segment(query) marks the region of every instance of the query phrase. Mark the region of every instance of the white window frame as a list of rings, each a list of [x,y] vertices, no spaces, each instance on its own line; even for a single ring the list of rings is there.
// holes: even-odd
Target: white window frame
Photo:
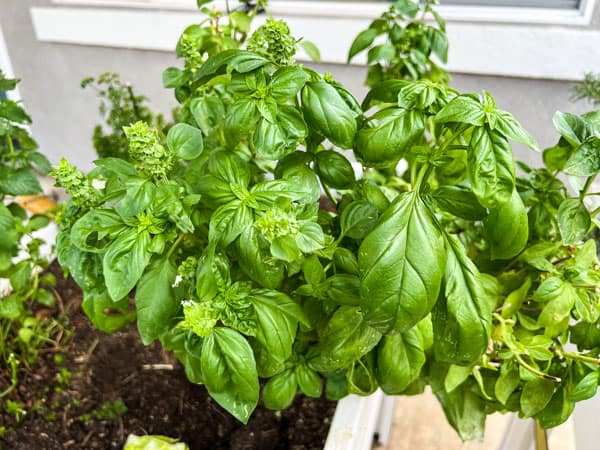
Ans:
[[[448,70],[460,73],[569,80],[581,79],[584,72],[600,68],[600,30],[590,26],[595,6],[600,0],[584,0],[578,10],[506,7],[439,6],[438,10],[447,21],[450,46]],[[42,41],[172,51],[184,26],[199,21],[195,0],[53,0],[53,6],[31,8],[32,19],[38,39]],[[344,63],[351,40],[387,7],[390,3],[271,0],[269,9],[273,15],[287,20],[294,34],[312,41],[320,48],[323,62],[332,63]],[[225,8],[225,0],[213,2],[217,8]],[[357,58],[356,63],[363,63],[364,59]]]

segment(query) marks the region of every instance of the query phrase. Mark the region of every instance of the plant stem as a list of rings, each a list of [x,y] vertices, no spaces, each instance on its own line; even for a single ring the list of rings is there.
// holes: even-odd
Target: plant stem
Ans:
[[[138,120],[142,120],[141,119],[137,102],[131,85],[127,83],[127,89],[133,106],[134,112],[135,115]]]
[[[167,259],[169,259],[177,248],[178,248],[180,244],[183,239],[183,235],[179,235],[178,237],[169,250],[166,256]]]
[[[583,188],[580,192],[580,199],[582,202],[584,198],[591,186],[593,182],[596,177],[596,175],[595,175],[588,177],[585,184]]]
[[[517,362],[527,370],[535,375],[545,379],[557,382],[561,382],[560,378],[545,373],[533,367],[524,361],[522,357],[518,353],[514,353],[514,356]]]
[[[600,366],[600,359],[589,356],[588,356],[573,352],[563,352],[557,349],[558,351],[556,352],[558,355],[568,359],[589,363]]]
[[[337,207],[337,201],[333,195],[328,187],[322,181],[321,184],[326,195],[333,205]]]

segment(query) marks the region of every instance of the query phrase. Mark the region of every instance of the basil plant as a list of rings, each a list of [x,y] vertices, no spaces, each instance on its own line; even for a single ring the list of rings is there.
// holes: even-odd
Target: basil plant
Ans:
[[[389,394],[418,394],[429,384],[463,440],[481,437],[486,415],[495,411],[516,411],[549,427],[566,420],[575,402],[594,394],[598,385],[599,315],[597,284],[599,273],[594,242],[586,239],[595,214],[586,214],[589,183],[573,199],[557,176],[560,169],[583,176],[597,169],[591,148],[599,134],[595,117],[556,116],[563,139],[545,154],[553,167],[527,170],[517,178],[511,143],[516,140],[535,149],[538,145],[510,114],[498,108],[490,93],[464,94],[432,81],[385,80],[374,85],[362,104],[332,77],[294,63],[297,44],[285,23],[270,19],[248,39],[246,49],[230,48],[198,59],[179,72],[168,68],[164,79],[182,105],[181,119],[165,136],[141,121],[124,128],[129,144],[129,159],[103,158],[87,176],[63,160],[54,175],[73,197],[59,218],[58,260],[84,290],[83,308],[97,327],[112,332],[135,320],[144,344],[158,340],[180,360],[191,382],[202,384],[219,404],[245,424],[261,398],[267,408],[286,409],[297,394],[338,399],[350,393],[369,395],[379,387]],[[361,170],[355,171],[351,159],[361,162]]]

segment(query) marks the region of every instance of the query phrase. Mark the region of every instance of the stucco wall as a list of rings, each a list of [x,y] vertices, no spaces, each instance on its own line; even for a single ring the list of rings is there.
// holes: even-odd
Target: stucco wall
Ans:
[[[139,91],[150,97],[152,107],[166,113],[176,104],[171,92],[161,87],[161,72],[166,66],[177,64],[172,54],[158,52],[45,43],[38,42],[35,37],[29,13],[30,6],[48,5],[50,0],[1,0],[0,21],[15,74],[23,80],[19,91],[34,121],[32,131],[43,151],[55,162],[65,155],[83,168],[89,168],[94,157],[90,139],[93,128],[98,121],[97,102],[92,91],[82,91],[79,85],[82,78],[106,71],[118,72]],[[454,74],[451,85],[462,92],[479,92],[485,88],[496,97],[498,106],[511,112],[543,146],[551,145],[556,138],[551,119],[556,110],[580,113],[589,108],[583,103],[574,104],[569,101],[571,82],[479,76]],[[352,90],[360,100],[367,91],[362,85],[365,69],[357,66],[321,65],[317,69],[331,73]],[[539,161],[539,155],[519,149],[521,157],[531,162]],[[595,13],[595,25],[600,26],[600,8]]]

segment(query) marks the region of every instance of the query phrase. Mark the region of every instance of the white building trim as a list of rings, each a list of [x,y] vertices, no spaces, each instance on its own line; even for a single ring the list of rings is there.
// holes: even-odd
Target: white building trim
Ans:
[[[600,67],[600,30],[589,27],[595,0],[587,0],[580,10],[553,10],[518,8],[499,8],[439,7],[440,12],[448,21],[448,32],[450,44],[448,69],[458,73],[572,80],[582,78],[583,73]],[[31,15],[38,40],[49,42],[172,51],[182,30],[188,25],[200,20],[199,12],[193,12],[194,0],[54,0],[59,6],[31,8]],[[320,48],[323,62],[345,64],[347,52],[354,37],[371,22],[387,5],[376,3],[351,2],[347,3],[303,1],[272,0],[270,10],[273,15],[287,20],[295,35],[312,41]],[[225,2],[214,2],[217,7],[224,7]],[[354,62],[359,64],[365,61],[358,58]]]

